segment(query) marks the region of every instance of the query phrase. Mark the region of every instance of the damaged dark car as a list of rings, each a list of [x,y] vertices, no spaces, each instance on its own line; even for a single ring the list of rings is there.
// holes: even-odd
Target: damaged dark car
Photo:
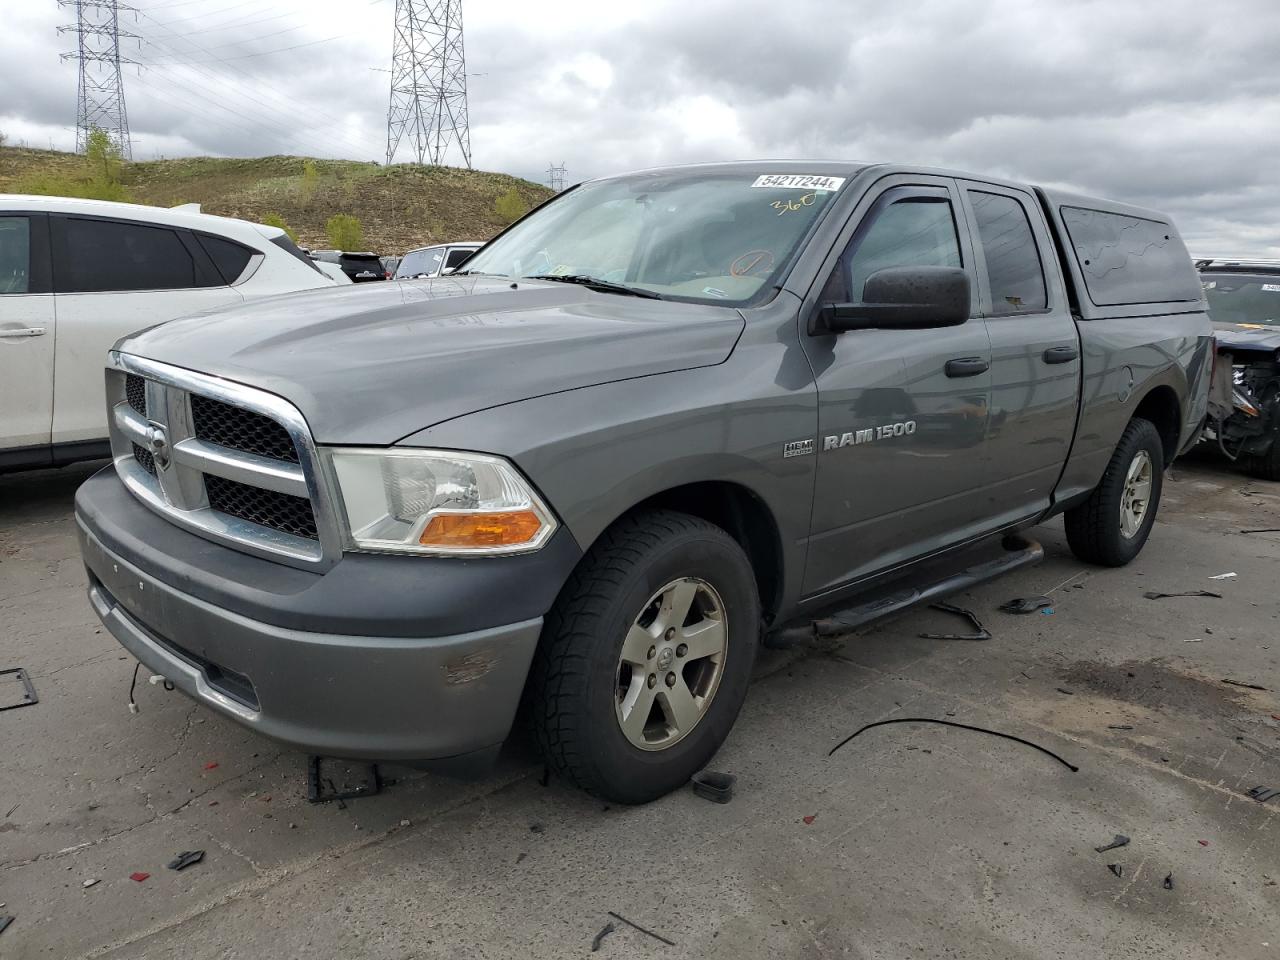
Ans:
[[[1266,480],[1280,480],[1280,381],[1280,261],[1214,260],[1197,261],[1216,335],[1218,356],[1205,434],[1231,460],[1239,463],[1254,475]]]

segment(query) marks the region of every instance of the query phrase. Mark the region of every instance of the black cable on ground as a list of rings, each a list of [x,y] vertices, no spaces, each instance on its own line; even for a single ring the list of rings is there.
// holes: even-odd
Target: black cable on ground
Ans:
[[[929,718],[896,718],[867,724],[843,740],[828,752],[829,757],[846,744],[866,730],[885,725],[899,723],[932,723],[979,732],[1006,739],[1031,747],[1055,759],[1073,772],[1078,772],[1079,768],[1046,748],[1023,738],[993,730],[951,721]]]
[[[129,690],[128,702],[131,713],[138,713],[138,708],[134,696],[138,672],[141,666],[141,662],[136,662]]]

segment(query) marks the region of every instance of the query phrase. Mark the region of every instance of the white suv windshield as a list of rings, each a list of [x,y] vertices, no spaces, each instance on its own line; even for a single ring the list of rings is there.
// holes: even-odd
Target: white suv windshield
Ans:
[[[529,216],[468,261],[462,272],[518,277],[587,277],[672,298],[735,303],[747,301],[781,273],[802,239],[845,180],[838,176],[763,175],[745,171],[729,173],[655,173],[591,182],[570,191]]]

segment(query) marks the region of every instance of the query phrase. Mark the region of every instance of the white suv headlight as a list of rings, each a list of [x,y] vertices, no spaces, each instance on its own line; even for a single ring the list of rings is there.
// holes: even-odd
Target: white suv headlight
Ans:
[[[516,469],[503,458],[444,450],[332,448],[326,451],[339,485],[349,544],[358,550],[439,555],[500,555],[533,551],[541,547],[557,528],[555,518]]]

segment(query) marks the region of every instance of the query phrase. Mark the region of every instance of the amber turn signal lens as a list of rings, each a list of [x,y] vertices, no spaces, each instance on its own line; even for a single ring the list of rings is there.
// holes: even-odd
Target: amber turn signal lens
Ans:
[[[440,547],[495,547],[520,545],[533,540],[543,523],[534,512],[526,511],[436,515],[430,521],[418,539],[422,545]]]

